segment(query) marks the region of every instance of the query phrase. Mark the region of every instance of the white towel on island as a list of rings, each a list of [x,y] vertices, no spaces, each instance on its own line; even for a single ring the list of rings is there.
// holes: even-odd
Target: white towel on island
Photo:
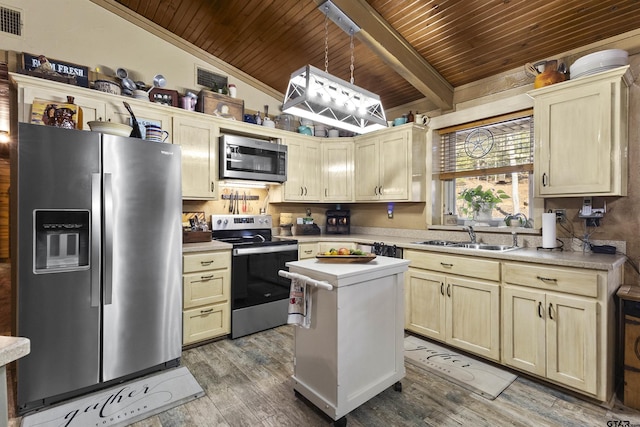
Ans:
[[[310,287],[303,278],[291,278],[291,284],[287,324],[294,324],[304,328],[309,328],[311,325],[311,313],[312,303]]]

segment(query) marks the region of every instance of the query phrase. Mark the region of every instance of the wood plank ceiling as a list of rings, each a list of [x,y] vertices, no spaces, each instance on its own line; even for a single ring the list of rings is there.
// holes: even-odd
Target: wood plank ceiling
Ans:
[[[334,0],[335,4],[351,11],[347,14],[364,30],[356,35],[354,51],[354,83],[380,95],[386,109],[428,97],[439,107],[443,103],[431,96],[415,79],[417,67],[433,67],[436,75],[453,88],[506,71],[623,33],[640,28],[640,0],[347,0]],[[325,16],[317,7],[325,0],[116,0],[120,4],[280,92],[285,92],[291,72],[309,64],[325,70]],[[328,21],[328,72],[348,81],[350,74],[350,37],[333,23]],[[366,41],[377,34],[371,23],[389,27],[388,40]],[[408,52],[418,59],[417,64],[409,64],[411,57]],[[405,52],[397,52],[397,46],[405,46]],[[379,52],[389,50],[385,56]]]

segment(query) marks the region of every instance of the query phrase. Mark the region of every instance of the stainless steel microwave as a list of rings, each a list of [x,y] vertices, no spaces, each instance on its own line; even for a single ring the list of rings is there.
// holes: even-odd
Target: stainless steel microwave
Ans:
[[[222,135],[220,139],[219,172],[220,179],[236,179],[275,182],[285,182],[287,178],[287,146],[269,141],[234,135]]]

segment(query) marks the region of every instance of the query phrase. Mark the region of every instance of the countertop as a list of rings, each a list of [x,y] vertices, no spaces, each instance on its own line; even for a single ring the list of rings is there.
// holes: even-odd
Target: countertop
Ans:
[[[0,367],[8,364],[30,353],[30,341],[28,338],[7,336],[0,336]]]
[[[314,258],[297,261],[287,262],[286,266],[290,268],[290,271],[306,275],[316,280],[326,281],[334,286],[343,286],[363,281],[363,277],[367,278],[374,277],[385,277],[389,275],[396,274],[406,271],[410,261],[401,259],[385,257],[377,257],[369,262],[363,263],[327,262]]]
[[[622,255],[597,254],[588,252],[564,251],[540,249],[533,247],[524,247],[520,249],[504,252],[435,246],[421,245],[412,242],[426,240],[418,237],[399,237],[384,235],[352,234],[348,235],[320,235],[306,236],[302,235],[287,237],[296,240],[300,243],[326,241],[356,243],[370,245],[376,242],[383,242],[389,245],[395,245],[404,249],[413,249],[426,251],[504,260],[509,261],[518,261],[552,265],[593,269],[600,270],[612,270],[625,263],[626,257]]]
[[[213,240],[212,241],[192,243],[186,243],[182,245],[182,249],[183,253],[198,252],[208,251],[223,250],[231,250],[233,246],[231,244]]]
[[[445,253],[503,260],[508,261],[517,261],[569,267],[584,268],[599,270],[614,270],[626,262],[626,256],[618,254],[613,255],[576,251],[564,251],[540,249],[525,246],[517,250],[503,252],[423,245],[413,243],[430,239],[417,236],[396,236],[368,234],[331,235],[323,234],[321,235],[273,236],[282,239],[296,240],[301,244],[327,241],[334,242],[357,243],[367,245],[371,245],[376,242],[383,242],[388,245],[395,245],[403,249],[413,249],[441,253]],[[213,240],[208,242],[189,243],[183,244],[183,253],[223,250],[231,250],[233,245]]]

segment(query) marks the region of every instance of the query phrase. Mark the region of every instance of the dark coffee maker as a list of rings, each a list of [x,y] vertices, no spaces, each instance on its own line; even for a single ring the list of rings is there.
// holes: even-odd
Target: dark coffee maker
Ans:
[[[325,230],[326,234],[350,234],[350,210],[327,210],[326,213],[326,228]]]

